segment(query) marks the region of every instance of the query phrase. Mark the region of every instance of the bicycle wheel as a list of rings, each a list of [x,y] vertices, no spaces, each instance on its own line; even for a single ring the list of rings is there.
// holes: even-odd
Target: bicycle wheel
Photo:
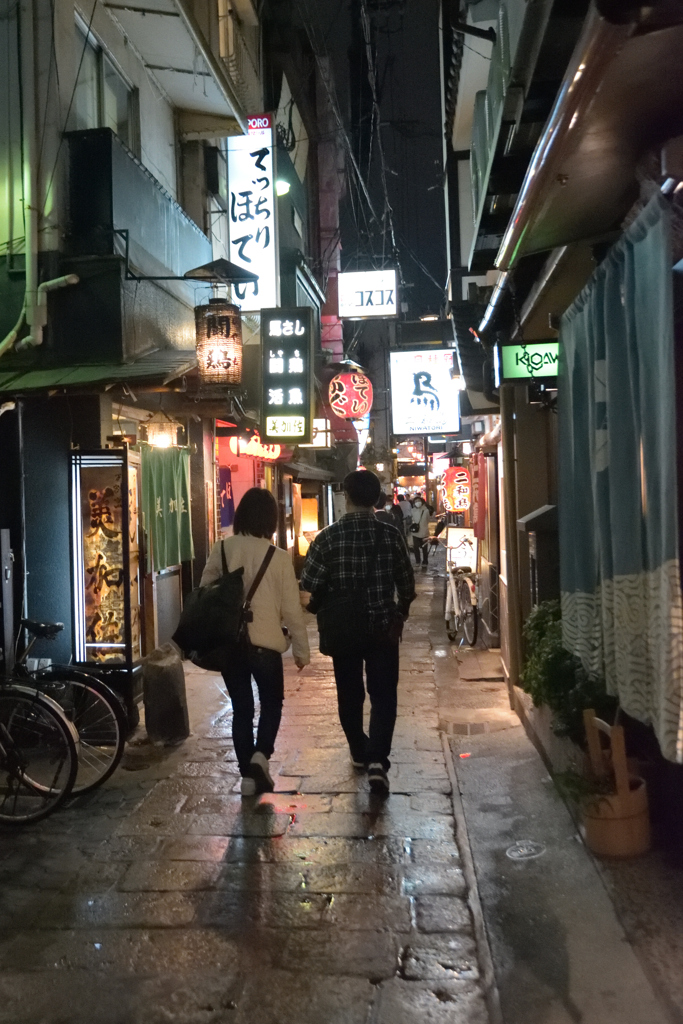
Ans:
[[[0,822],[19,824],[40,820],[58,808],[70,795],[78,769],[77,734],[56,703],[37,691],[22,687],[13,686],[0,689]]]
[[[457,584],[458,590],[458,597],[461,610],[461,618],[464,638],[469,646],[474,646],[477,640],[478,624],[477,609],[472,603],[470,587],[467,579],[460,579]]]
[[[55,700],[78,732],[80,742],[78,771],[72,794],[79,795],[88,792],[100,785],[110,777],[118,766],[124,751],[127,728],[127,721],[124,709],[115,693],[101,681],[85,673],[52,671],[39,676],[36,681],[42,691]]]
[[[455,613],[453,597],[450,592],[451,584],[450,572],[447,569],[447,575],[444,584],[444,617],[446,624],[446,630],[449,640],[454,641],[457,637],[459,626],[458,618]]]

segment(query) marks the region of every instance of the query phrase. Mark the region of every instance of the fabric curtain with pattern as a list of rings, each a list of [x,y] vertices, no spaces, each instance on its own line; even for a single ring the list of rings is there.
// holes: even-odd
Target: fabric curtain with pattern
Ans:
[[[560,430],[560,528],[563,634],[565,646],[580,658],[587,671],[604,676],[609,691],[617,696],[626,713],[653,726],[665,758],[683,763],[683,617],[679,560],[675,440],[676,436],[672,279],[669,210],[665,199],[657,194],[637,217],[600,266],[561,322],[559,400]]]

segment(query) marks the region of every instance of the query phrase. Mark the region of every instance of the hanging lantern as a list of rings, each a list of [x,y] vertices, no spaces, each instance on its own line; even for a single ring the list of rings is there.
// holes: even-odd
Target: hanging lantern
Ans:
[[[203,383],[212,385],[221,384],[240,385],[242,378],[242,329],[240,308],[220,298],[211,298],[207,304],[195,308],[198,365],[200,378]]]
[[[471,497],[471,481],[469,472],[464,466],[452,466],[445,470],[442,486],[442,503],[447,512],[465,512],[470,509]]]
[[[151,416],[148,420],[144,421],[141,425],[146,427],[147,433],[147,442],[151,445],[157,447],[166,447],[177,446],[177,437],[181,424],[171,418],[164,411],[159,411]]]
[[[373,388],[370,379],[362,372],[349,372],[338,373],[331,381],[329,387],[329,402],[336,415],[344,419],[359,419],[366,415],[371,410],[373,399]]]

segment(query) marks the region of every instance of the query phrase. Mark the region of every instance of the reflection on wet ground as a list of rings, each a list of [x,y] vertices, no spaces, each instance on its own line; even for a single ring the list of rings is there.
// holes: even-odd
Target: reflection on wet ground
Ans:
[[[169,1024],[342,1024],[485,1023],[487,1017],[479,986],[476,951],[454,827],[449,782],[440,735],[432,648],[429,637],[431,593],[439,581],[430,574],[419,581],[420,593],[403,642],[399,714],[390,780],[393,794],[383,803],[370,795],[365,776],[352,768],[338,722],[330,661],[318,655],[301,675],[287,658],[285,714],[272,765],[276,793],[243,801],[230,736],[230,705],[218,678],[189,667],[187,681],[193,733],[180,749],[160,750],[144,744],[130,746],[123,767],[103,789],[32,829],[0,834],[0,1021],[27,1024]]]

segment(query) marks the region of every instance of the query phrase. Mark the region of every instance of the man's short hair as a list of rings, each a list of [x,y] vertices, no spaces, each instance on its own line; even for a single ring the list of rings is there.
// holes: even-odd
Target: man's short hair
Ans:
[[[354,505],[370,509],[374,507],[381,492],[381,484],[379,478],[369,470],[360,470],[349,473],[344,480],[343,484],[344,490]]]

